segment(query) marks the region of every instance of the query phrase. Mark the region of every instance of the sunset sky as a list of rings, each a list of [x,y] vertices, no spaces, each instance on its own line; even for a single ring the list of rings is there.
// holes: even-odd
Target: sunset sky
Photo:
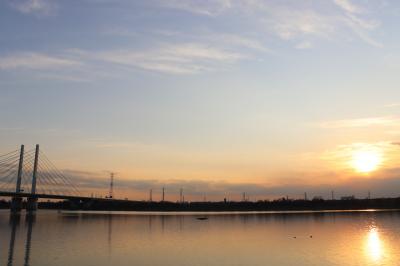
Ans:
[[[89,192],[94,188],[104,195],[107,191],[108,171],[116,172],[116,196],[146,200],[150,187],[157,193],[166,185],[169,200],[175,200],[181,186],[189,200],[201,199],[205,193],[211,199],[239,199],[244,191],[253,199],[275,198],[288,195],[294,198],[301,197],[306,190],[311,197],[317,195],[329,197],[332,189],[338,196],[353,195],[366,198],[369,189],[373,196],[400,196],[400,2],[387,0],[266,1],[256,0],[181,0],[162,1],[94,0],[69,1],[49,0],[6,0],[0,2],[0,154],[17,149],[21,143],[32,149],[37,142],[45,154],[62,170]]]

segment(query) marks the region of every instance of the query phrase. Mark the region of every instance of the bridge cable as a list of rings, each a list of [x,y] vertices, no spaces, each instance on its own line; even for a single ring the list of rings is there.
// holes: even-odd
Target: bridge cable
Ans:
[[[42,151],[41,153],[41,157],[44,161],[46,165],[53,169],[55,174],[66,186],[71,188],[77,195],[78,195],[82,194],[80,192],[74,184],[59,170],[58,169],[48,158]]]
[[[50,192],[50,194],[57,194],[57,192],[62,192],[62,191],[58,189],[58,185],[56,181],[52,176],[48,168],[44,166],[42,165],[44,164],[39,164],[39,177],[38,175],[40,181],[47,187]],[[45,167],[45,169],[42,168]],[[49,189],[52,188],[54,189]]]
[[[19,151],[20,150],[16,150],[0,155],[0,158],[3,157],[7,156],[14,153],[18,153]]]
[[[57,180],[53,170],[49,168],[49,165],[43,161],[42,162],[40,165],[41,167],[45,167],[45,171],[42,171],[42,173],[47,179],[48,180],[57,188],[58,187],[60,187],[60,184]],[[64,190],[57,189],[56,192],[64,192],[65,194]],[[61,184],[61,185],[65,186],[65,184]]]
[[[76,193],[79,195],[80,193],[78,189],[76,187],[66,176],[59,171],[49,159],[44,155],[44,160],[46,165],[50,167],[54,168],[54,172],[55,174],[65,186],[71,187],[74,191]]]
[[[2,181],[3,185],[1,185],[2,190],[3,189],[13,182],[16,176],[16,172],[17,170],[16,168],[17,164],[13,164],[15,165],[11,165],[3,171],[2,176],[0,179]]]
[[[26,156],[25,155],[26,161],[24,158],[23,171],[21,178],[21,189],[25,192],[30,193],[31,191],[32,180],[33,168],[33,163],[34,157],[33,150],[29,152],[28,152]]]

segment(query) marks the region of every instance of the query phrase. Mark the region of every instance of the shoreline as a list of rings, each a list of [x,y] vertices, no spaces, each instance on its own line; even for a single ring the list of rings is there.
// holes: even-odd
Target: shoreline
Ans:
[[[215,212],[219,213],[224,212],[312,212],[352,211],[383,210],[400,210],[400,197],[396,198],[359,199],[343,200],[325,200],[321,199],[315,200],[301,200],[281,199],[272,201],[242,202],[229,201],[215,202],[156,202],[140,201],[118,200],[109,201],[105,200],[75,201],[42,201],[38,203],[39,209],[72,210],[71,211],[83,210],[88,211],[123,211],[146,212],[193,212],[197,213],[202,212]],[[0,201],[0,209],[8,209],[10,205],[9,201]]]

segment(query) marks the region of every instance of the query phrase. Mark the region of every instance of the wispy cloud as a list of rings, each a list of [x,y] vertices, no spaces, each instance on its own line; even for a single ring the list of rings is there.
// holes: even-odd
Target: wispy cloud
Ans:
[[[362,40],[373,46],[380,47],[383,45],[372,38],[369,34],[369,32],[375,30],[380,24],[376,19],[364,18],[361,15],[365,12],[366,8],[355,5],[348,0],[335,0],[334,3],[345,13],[323,13],[313,9],[303,9],[297,10],[292,8],[277,6],[273,10],[266,19],[277,35],[284,39],[305,38],[311,36],[329,38],[335,37],[339,33],[341,28],[345,29],[349,29]]]
[[[221,13],[227,9],[231,8],[233,4],[231,0],[216,0],[194,1],[170,0],[172,1],[160,1],[160,4],[165,7],[170,8],[186,11],[196,14],[202,15],[213,16],[217,15]]]
[[[179,44],[177,45],[168,45],[158,48],[141,51],[133,50],[118,50],[95,53],[91,55],[95,59],[128,67],[138,68],[146,70],[154,71],[173,74],[191,74],[211,70],[215,70],[224,66],[219,64],[230,64],[246,57],[238,53],[225,50],[219,48],[211,47],[200,44]]]
[[[21,69],[40,70],[48,69],[53,71],[40,76],[47,79],[61,79],[73,81],[86,81],[88,77],[79,76],[79,73],[57,73],[57,69],[65,68],[80,67],[92,73],[101,66],[108,72],[109,67],[133,71],[141,70],[161,73],[181,75],[228,69],[244,60],[259,58],[265,53],[275,53],[264,43],[272,36],[291,43],[295,49],[311,49],[319,43],[315,40],[321,38],[328,40],[340,36],[339,31],[344,28],[351,32],[369,44],[376,46],[382,45],[370,36],[370,32],[378,28],[380,23],[370,17],[368,6],[355,5],[349,0],[333,0],[327,4],[304,5],[296,1],[292,4],[284,4],[279,1],[241,1],[219,0],[196,1],[192,0],[184,1],[177,0],[171,1],[159,1],[155,0],[145,7],[167,9],[174,9],[197,14],[201,16],[221,16],[215,19],[225,18],[225,13],[230,12],[227,17],[238,15],[248,20],[239,33],[222,31],[218,32],[203,30],[176,32],[160,29],[153,29],[145,33],[118,27],[110,27],[104,33],[124,38],[137,37],[151,37],[146,49],[125,45],[119,48],[114,46],[108,49],[89,50],[59,51],[55,53],[23,52],[0,56],[0,70],[17,70]],[[23,13],[49,13],[56,8],[56,2],[51,0],[19,0],[11,2],[12,6]],[[253,26],[248,32],[244,33],[249,24]],[[336,6],[335,12],[331,12],[332,6]],[[330,7],[329,12],[326,7]]]
[[[9,55],[0,56],[0,70],[12,69],[16,70],[23,69],[39,70],[48,69],[52,72],[36,74],[35,77],[39,78],[83,82],[89,81],[91,75],[79,75],[86,70],[92,74],[100,69],[114,69],[108,73],[115,72],[115,66],[120,70],[129,71],[142,70],[161,73],[181,75],[223,70],[228,69],[243,60],[251,60],[265,54],[270,54],[274,52],[253,36],[248,36],[230,33],[219,34],[205,30],[198,34],[164,30],[154,30],[154,31],[145,32],[159,41],[151,41],[146,48],[138,47],[118,47],[107,49],[89,50],[73,48],[51,53],[19,52]],[[112,35],[125,38],[142,37],[144,33],[126,28],[111,28],[103,29],[102,34]],[[55,70],[70,67],[77,67],[79,64],[80,73],[60,73]]]
[[[331,196],[330,191],[334,190],[337,197],[341,195],[356,195],[360,197],[365,197],[367,191],[373,189],[373,196],[398,196],[396,187],[400,186],[398,176],[400,172],[400,168],[387,168],[376,173],[379,178],[362,178],[355,176],[345,179],[340,179],[340,175],[336,173],[321,173],[322,176],[330,177],[328,182],[308,182],[307,175],[302,179],[288,178],[285,182],[281,182],[273,185],[264,183],[237,182],[197,180],[170,179],[166,180],[148,179],[134,178],[136,179],[127,179],[123,177],[117,177],[115,180],[115,193],[119,198],[123,195],[133,199],[141,200],[144,194],[147,200],[147,194],[149,189],[153,189],[153,195],[161,192],[162,187],[166,188],[167,200],[173,201],[179,199],[179,192],[182,187],[187,200],[202,200],[205,194],[209,200],[221,200],[225,197],[231,200],[240,200],[244,191],[249,196],[251,200],[264,199],[275,199],[287,195],[291,198],[302,198],[306,190],[310,197],[317,196],[323,196],[327,198]],[[82,192],[88,193],[93,192],[104,195],[108,192],[109,180],[107,176],[104,172],[91,172],[71,170],[64,170],[64,173],[79,187]]]
[[[57,8],[56,2],[53,0],[11,0],[13,1],[9,1],[10,5],[15,9],[22,13],[27,14],[33,14],[41,16],[42,15],[53,15]]]
[[[330,18],[322,15],[312,10],[295,10],[287,8],[277,8],[274,12],[269,15],[269,17],[263,19],[266,25],[270,25],[269,28],[271,30],[282,39],[287,40],[310,36],[327,37],[332,34],[335,30],[335,26]]]
[[[360,13],[362,12],[362,8],[354,4],[348,0],[334,0],[334,3],[338,6],[344,10],[349,13]]]
[[[400,119],[395,117],[371,117],[367,118],[351,119],[339,120],[329,121],[320,123],[319,126],[323,128],[333,129],[338,128],[355,128],[360,127],[381,126],[398,126],[400,122]]]
[[[382,43],[379,42],[374,39],[370,36],[368,32],[378,27],[380,23],[379,22],[375,20],[367,21],[360,18],[352,15],[348,15],[345,19],[344,17],[343,20],[352,31],[361,39],[367,43],[373,46],[378,47],[383,47]]]
[[[329,10],[319,9],[322,4],[315,2],[312,6],[300,4],[304,2],[294,1],[290,1],[291,3],[275,1],[232,1],[226,0],[204,1],[192,1],[170,1],[162,6],[177,9],[201,15],[212,16],[224,15],[229,12],[232,16],[239,14],[252,21],[252,25],[258,25],[259,29],[263,29],[273,33],[284,40],[302,39],[304,41],[310,41],[309,38],[314,37],[329,39],[339,35],[340,29],[346,29],[351,31],[362,40],[369,44],[380,48],[383,45],[371,37],[369,33],[377,28],[381,24],[376,20],[370,18],[370,11],[366,2],[364,6],[354,4],[349,0],[337,0],[323,2],[324,5],[328,6]],[[337,8],[336,10],[329,7],[332,2]]]
[[[400,103],[392,103],[384,105],[384,107],[392,108],[393,107],[400,107]]]
[[[366,13],[366,9],[361,7],[354,4],[349,0],[334,0],[334,3],[339,7],[345,11],[345,15],[342,19],[347,26],[361,39],[372,46],[380,47],[384,46],[382,44],[371,37],[368,32],[373,30],[377,28],[380,24],[377,20],[371,19],[365,19],[361,17],[361,14]]]
[[[132,70],[139,69],[171,74],[192,74],[207,71],[222,69],[240,60],[247,58],[247,55],[218,47],[214,47],[199,43],[183,43],[181,44],[167,44],[152,48],[143,50],[139,49],[129,49],[97,51],[77,50],[77,49],[61,52],[56,55],[37,53],[30,53],[24,52],[0,57],[0,70],[27,69],[36,70],[70,68],[76,68],[86,66],[86,68],[95,68],[98,63],[116,65]],[[56,73],[47,73],[45,77],[50,77],[61,78]],[[74,80],[82,80],[82,78],[69,75],[69,79]],[[256,43],[246,43],[246,45],[256,45]]]
[[[191,32],[187,32],[161,29],[155,29],[157,30],[147,31],[146,34],[159,39],[170,40],[175,43],[168,45],[173,47],[178,42],[177,46],[194,44],[198,46],[204,46],[222,49],[225,50],[235,51],[239,50],[243,51],[243,48],[249,51],[253,51],[270,53],[272,52],[270,48],[257,38],[254,36],[248,36],[242,33],[237,34],[233,33],[217,33],[213,31],[203,30]],[[122,37],[131,38],[131,37],[140,38],[144,36],[142,32],[121,27],[110,27],[103,30],[102,34]],[[166,40],[165,43],[169,43]]]
[[[109,148],[113,149],[115,148],[129,150],[134,150],[139,151],[137,150],[155,149],[159,149],[160,147],[156,145],[147,144],[138,142],[120,141],[115,141],[98,138],[94,138],[96,139],[92,139],[85,141],[88,143],[92,144],[94,147],[99,148],[109,149]]]
[[[85,83],[92,82],[92,80],[90,77],[82,75],[65,74],[49,73],[38,73],[35,77],[40,79],[47,80],[55,80],[71,82],[80,83]]]
[[[295,46],[295,48],[300,49],[307,49],[312,48],[312,43],[308,41],[304,41],[299,43]]]
[[[360,142],[347,144],[339,145],[330,150],[325,152],[322,157],[329,160],[336,161],[341,161],[348,162],[354,151],[362,150],[363,151],[374,151],[379,153],[383,153],[391,150],[393,145],[390,141],[379,141],[381,142],[365,143]]]
[[[47,69],[52,69],[56,68],[76,66],[80,64],[78,61],[60,56],[54,56],[45,54],[28,52],[21,52],[23,53],[18,53],[1,57],[0,58],[0,69],[4,70],[11,69],[32,69],[36,70]]]
[[[217,34],[219,35],[213,34],[215,35],[209,35],[211,36],[206,35],[205,39],[212,43],[218,44],[223,47],[237,47],[244,48],[261,52],[272,53],[271,49],[258,40],[256,39],[234,34]]]

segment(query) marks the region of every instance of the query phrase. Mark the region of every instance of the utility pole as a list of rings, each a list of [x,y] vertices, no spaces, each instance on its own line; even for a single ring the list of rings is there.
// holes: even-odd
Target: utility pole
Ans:
[[[152,202],[152,189],[150,189],[149,194],[149,201]]]
[[[165,200],[165,187],[163,187],[162,190],[162,202],[166,201]]]
[[[184,202],[183,201],[183,190],[181,187],[180,192],[180,203]]]

